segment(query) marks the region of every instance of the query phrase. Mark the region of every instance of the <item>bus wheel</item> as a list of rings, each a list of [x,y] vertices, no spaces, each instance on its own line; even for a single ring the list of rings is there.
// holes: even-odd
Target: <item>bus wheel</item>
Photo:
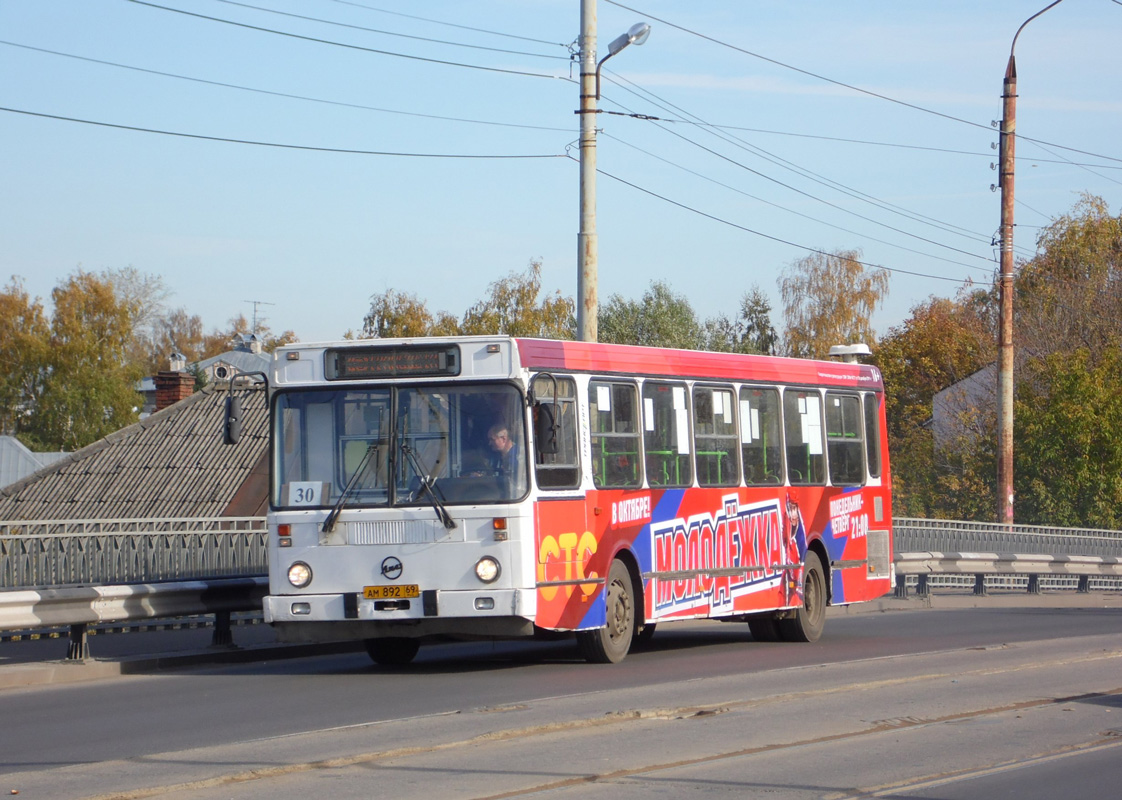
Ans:
[[[803,568],[803,606],[795,611],[794,616],[777,622],[781,639],[793,642],[816,642],[823,631],[826,615],[827,594],[823,568],[819,556],[808,549]]]
[[[770,614],[766,614],[751,618],[748,621],[749,630],[753,639],[758,642],[773,642],[778,641],[780,637],[778,623],[774,615]]]
[[[378,665],[391,667],[408,665],[414,658],[419,650],[419,640],[411,638],[395,637],[368,639],[364,641],[365,648],[370,658]]]
[[[606,624],[603,628],[577,632],[577,641],[581,654],[591,663],[618,663],[628,654],[635,632],[635,622],[634,593],[630,574],[627,568],[619,559],[612,562],[605,588],[606,612]]]

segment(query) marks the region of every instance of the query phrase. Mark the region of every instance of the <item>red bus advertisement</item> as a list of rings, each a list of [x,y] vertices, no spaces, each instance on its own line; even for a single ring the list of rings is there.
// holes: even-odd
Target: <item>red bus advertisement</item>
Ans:
[[[746,623],[755,640],[816,641],[823,631],[827,607],[871,600],[892,589],[891,506],[882,378],[876,367],[851,363],[494,336],[298,344],[277,349],[269,376],[271,403],[270,589],[264,613],[283,641],[363,640],[374,662],[393,665],[409,663],[426,640],[530,636],[541,630],[573,632],[582,655],[591,662],[619,662],[658,625],[676,620],[710,618]]]

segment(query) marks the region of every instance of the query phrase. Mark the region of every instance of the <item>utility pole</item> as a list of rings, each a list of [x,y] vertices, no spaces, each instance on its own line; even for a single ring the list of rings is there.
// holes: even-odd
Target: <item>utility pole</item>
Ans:
[[[1013,337],[1013,279],[1014,173],[1016,110],[1016,70],[1014,57],[1011,52],[1003,84],[1003,115],[1000,132],[1001,237],[999,288],[1000,315],[998,343],[999,358],[998,369],[998,466],[997,470],[998,490],[997,518],[1000,523],[1013,525],[1013,378],[1014,360]]]
[[[1013,463],[1014,441],[1013,427],[1014,391],[1013,298],[1014,263],[1013,254],[1015,149],[1017,78],[1014,52],[1017,39],[1027,24],[1063,0],[1055,0],[1047,6],[1026,20],[1017,31],[1013,39],[1003,83],[1003,115],[1000,132],[1001,244],[999,282],[1000,315],[998,341],[998,423],[997,518],[999,523],[1012,525],[1014,520]]]
[[[580,62],[580,104],[578,112],[580,119],[579,152],[580,211],[578,241],[578,288],[577,317],[579,338],[583,341],[595,342],[598,337],[598,244],[596,228],[596,134],[597,96],[596,83],[597,65],[596,52],[597,18],[596,0],[581,0],[579,50]]]

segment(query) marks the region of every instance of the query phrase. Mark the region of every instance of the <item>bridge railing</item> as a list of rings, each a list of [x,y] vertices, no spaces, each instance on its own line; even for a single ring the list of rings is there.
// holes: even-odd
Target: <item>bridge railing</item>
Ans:
[[[265,517],[223,517],[215,518],[186,518],[12,522],[0,521],[0,590],[97,585],[118,585],[267,575],[267,534]]]

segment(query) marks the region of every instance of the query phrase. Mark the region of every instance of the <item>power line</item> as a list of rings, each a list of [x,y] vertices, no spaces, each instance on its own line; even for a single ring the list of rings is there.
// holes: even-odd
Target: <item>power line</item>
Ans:
[[[548,45],[552,45],[567,48],[567,44],[496,31],[494,30],[475,27],[389,10],[347,0],[330,0],[339,4],[390,15],[417,20],[444,26],[502,37]]]
[[[876,220],[814,195],[752,168],[734,159],[689,138],[678,132],[660,125],[655,125],[673,136],[681,139],[717,157],[775,184],[827,206],[909,237],[974,258],[989,261],[989,257],[983,256],[926,238]],[[792,167],[783,167],[789,169],[822,185],[828,186],[849,196],[869,203],[876,206],[882,210],[888,210],[906,217],[914,221],[922,221],[907,213],[889,207],[885,208],[888,204],[867,196],[862,197],[855,191],[820,176],[816,176],[801,168]],[[755,155],[765,154],[760,156],[780,166],[774,157],[758,148],[742,143],[750,152],[757,151]],[[947,232],[955,232],[947,230],[945,224],[934,225]],[[718,137],[731,144],[737,145],[725,137]],[[981,238],[979,234],[971,234],[977,240]],[[647,90],[642,90],[647,93],[654,95]],[[929,222],[924,224],[933,224]]]
[[[378,107],[281,92],[189,76],[87,57],[8,41],[0,40],[0,44],[47,54],[154,75],[209,85],[279,97],[356,109],[445,121],[504,127],[561,132],[571,132],[570,128],[549,127],[429,114]]]
[[[160,5],[142,0],[128,0],[138,5],[241,28],[311,42],[376,54],[447,66],[453,66],[483,71],[531,77],[558,79],[560,76],[550,74],[486,66],[425,57],[367,47],[302,35],[239,22]]]
[[[714,184],[764,204],[822,225],[908,252],[970,269],[980,268],[962,262],[931,254],[871,236],[843,227],[764,199],[717,180],[639,147],[607,133],[601,133],[601,135],[619,142],[648,156]]]
[[[862,94],[928,114],[973,127],[991,130],[990,126],[964,119],[856,86],[765,56],[656,16],[647,12],[625,5],[617,0],[604,0],[611,4],[712,43],[825,82]],[[1047,145],[1079,154],[1122,163],[1122,158],[1108,156],[1045,141],[1018,135],[1019,139],[1039,144]]]
[[[0,111],[36,117],[130,131],[209,141],[294,150],[344,154],[412,158],[497,160],[540,159],[565,157],[563,154],[470,154],[401,152],[322,147],[231,138],[162,130],[76,118],[12,108],[0,107]]]
[[[553,55],[505,49],[419,36],[372,28],[266,8],[232,0],[216,0],[219,2],[234,6],[296,19],[389,36],[393,36],[412,40],[487,51],[540,58],[569,61],[569,56]]]
[[[835,254],[758,231],[709,213],[675,200],[605,171],[597,168],[598,173],[641,192],[682,209],[711,220],[778,243],[797,248],[815,254],[830,256]],[[881,269],[891,273],[940,280],[964,285],[971,283],[971,279],[959,279],[889,267],[854,259],[861,266],[873,269]],[[570,160],[576,160],[569,156]]]

